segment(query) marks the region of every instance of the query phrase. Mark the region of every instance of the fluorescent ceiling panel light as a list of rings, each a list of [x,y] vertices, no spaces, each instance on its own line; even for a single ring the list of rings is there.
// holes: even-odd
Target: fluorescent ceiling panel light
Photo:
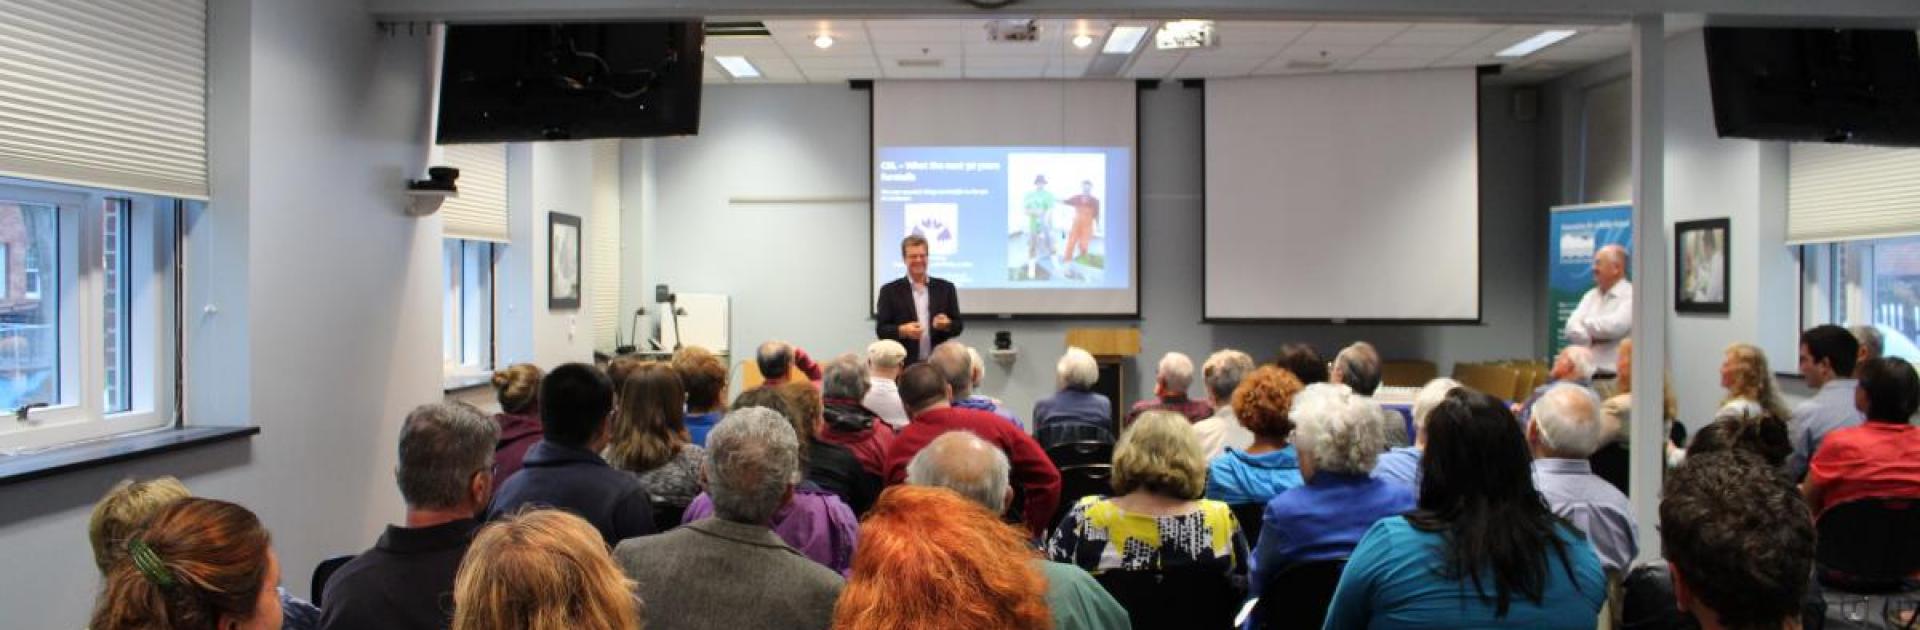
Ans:
[[[1524,57],[1568,38],[1576,34],[1577,30],[1546,30],[1496,53],[1495,57],[1511,58]]]
[[[714,59],[735,79],[758,78],[762,76],[759,70],[754,66],[743,56],[717,55]]]
[[[1148,33],[1148,26],[1118,26],[1111,29],[1106,42],[1102,49],[1102,53],[1124,55],[1131,54],[1140,44]]]

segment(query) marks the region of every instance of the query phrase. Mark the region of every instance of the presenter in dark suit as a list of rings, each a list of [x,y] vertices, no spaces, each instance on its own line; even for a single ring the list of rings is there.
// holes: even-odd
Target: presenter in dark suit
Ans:
[[[950,282],[927,276],[928,244],[924,237],[914,234],[902,240],[901,250],[908,269],[908,276],[888,282],[880,290],[876,307],[876,334],[878,338],[899,341],[907,350],[907,364],[918,363],[930,354],[933,347],[961,334],[964,326],[954,285]]]

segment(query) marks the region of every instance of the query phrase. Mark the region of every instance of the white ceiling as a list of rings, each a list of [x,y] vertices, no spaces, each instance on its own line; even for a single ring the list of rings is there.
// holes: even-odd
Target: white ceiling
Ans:
[[[1394,70],[1505,64],[1500,82],[1532,84],[1629,51],[1630,26],[1622,25],[1561,25],[1462,23],[1254,21],[1216,21],[1217,48],[1161,51],[1154,48],[1151,33],[1118,75],[1135,79],[1219,78],[1257,75]],[[1084,77],[1112,25],[1155,25],[1152,21],[1039,19],[1039,39],[1032,42],[995,42],[988,39],[988,19],[877,19],[873,20],[765,20],[771,36],[707,38],[707,83],[838,83],[853,79],[1065,79]],[[1576,36],[1520,60],[1494,58],[1491,54],[1549,28],[1577,29]],[[734,80],[711,59],[720,55],[743,55],[760,70],[764,78]],[[1087,49],[1074,48],[1070,40],[1082,32],[1095,38]],[[826,50],[814,46],[814,39],[824,32],[836,41]]]

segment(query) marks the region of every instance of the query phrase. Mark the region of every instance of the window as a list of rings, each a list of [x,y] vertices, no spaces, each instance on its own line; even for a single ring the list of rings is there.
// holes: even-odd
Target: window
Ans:
[[[1885,354],[1920,362],[1920,348],[1915,341],[1920,335],[1920,236],[1808,245],[1802,248],[1803,292],[1803,318],[1806,326],[1830,323],[1846,325],[1873,324],[1883,334]]]
[[[484,376],[493,370],[494,320],[493,280],[497,249],[495,243],[461,239],[445,239],[443,249],[445,291],[443,305],[443,362],[445,379],[450,384]]]
[[[173,250],[180,200],[0,178],[0,453],[26,452],[63,443],[165,426],[173,420],[174,347]]]

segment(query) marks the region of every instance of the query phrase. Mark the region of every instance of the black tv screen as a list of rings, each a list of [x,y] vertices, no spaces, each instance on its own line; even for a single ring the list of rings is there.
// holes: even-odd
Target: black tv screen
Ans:
[[[453,25],[447,29],[443,59],[437,137],[440,143],[498,142],[685,135],[697,133],[703,69],[701,21],[682,21]]]
[[[1706,52],[1716,125],[1720,136],[1774,140],[1834,142],[1911,146],[1920,146],[1920,39],[1913,30],[1795,29],[1709,27],[1705,32]]]

